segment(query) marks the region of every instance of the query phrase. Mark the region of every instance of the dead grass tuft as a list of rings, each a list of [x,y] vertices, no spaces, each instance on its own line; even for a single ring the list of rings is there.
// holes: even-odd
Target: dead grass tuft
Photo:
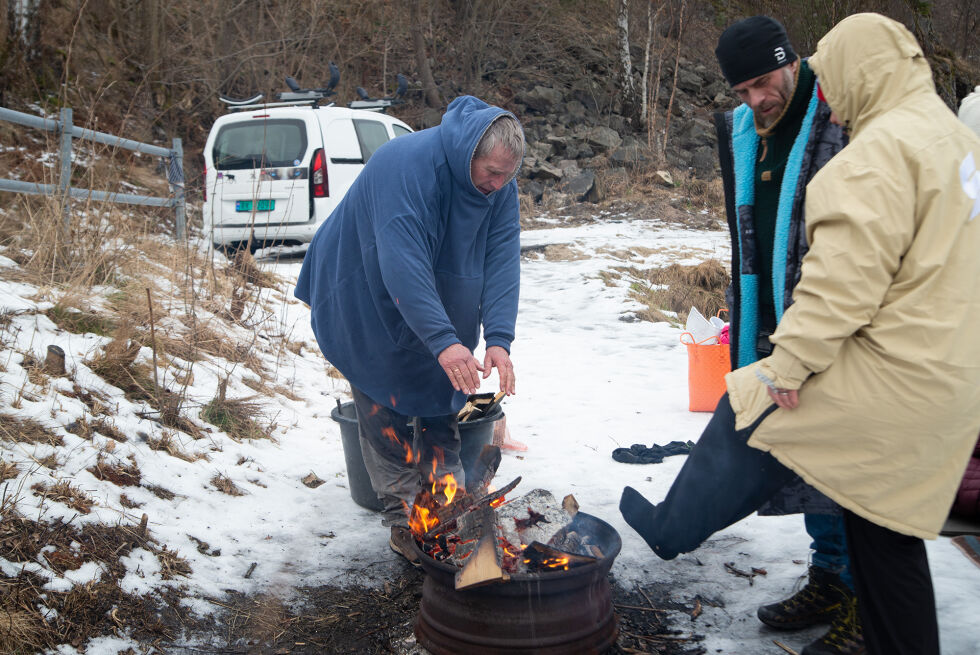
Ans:
[[[75,382],[71,391],[59,391],[62,395],[80,400],[89,410],[92,414],[97,416],[108,413],[107,403],[109,402],[107,397],[103,394],[95,390],[87,390],[82,388]]]
[[[41,651],[46,643],[45,635],[49,632],[40,613],[35,610],[11,607],[15,604],[9,602],[9,596],[4,594],[7,600],[0,602],[0,608],[3,612],[2,623],[0,630],[0,652],[15,655]],[[14,585],[0,578],[0,588]]]
[[[163,432],[159,438],[152,438],[148,440],[148,446],[153,450],[165,452],[170,455],[188,462],[194,462],[202,459],[206,461],[210,458],[204,453],[191,454],[186,452],[178,442],[175,436],[168,432]]]
[[[43,313],[60,328],[74,334],[82,334],[91,333],[107,337],[112,335],[116,328],[115,320],[105,315],[60,304],[56,304]]]
[[[111,462],[101,457],[97,461],[96,465],[87,469],[95,477],[100,480],[112,482],[118,486],[140,486],[141,472],[139,468],[131,458],[129,464],[125,464],[121,461]]]
[[[719,260],[711,259],[694,266],[686,266],[675,264],[666,267],[643,270],[632,268],[622,269],[624,273],[635,280],[631,285],[631,296],[647,306],[647,310],[638,314],[642,319],[658,321],[669,321],[663,310],[677,313],[679,322],[684,323],[691,307],[697,307],[705,316],[713,316],[726,307],[725,292],[730,279],[727,271]]]
[[[233,496],[242,496],[246,494],[228,477],[222,474],[218,473],[210,481],[213,486],[223,493]]]
[[[176,494],[161,486],[157,485],[143,485],[146,489],[162,500],[173,500],[176,496]]]
[[[79,489],[72,486],[70,482],[62,480],[50,486],[40,483],[33,484],[31,488],[35,496],[59,502],[82,514],[89,514],[95,502]]]
[[[185,558],[180,556],[176,550],[169,550],[165,544],[159,550],[155,550],[155,554],[161,566],[161,578],[165,580],[173,579],[178,576],[189,576],[192,572],[192,568]]]
[[[0,439],[19,443],[40,444],[52,446],[63,446],[64,442],[62,437],[33,419],[16,417],[5,414],[0,414]]]
[[[272,274],[261,270],[255,261],[254,256],[246,249],[238,251],[230,263],[229,272],[233,277],[237,277],[247,284],[268,288],[275,288],[279,285],[279,281],[278,277]]]
[[[6,480],[16,478],[20,473],[20,471],[16,464],[7,462],[1,459],[0,460],[0,483]]]
[[[252,439],[272,438],[267,429],[264,429],[252,418],[261,414],[262,405],[253,401],[254,397],[238,399],[225,399],[225,392],[226,382],[222,381],[219,387],[218,395],[207,404],[201,411],[201,418],[216,426],[237,441]]]
[[[120,495],[120,503],[124,508],[131,509],[136,509],[142,507],[144,503],[139,503],[131,499],[124,493]]]
[[[68,426],[67,431],[87,440],[91,440],[93,433],[97,433],[121,443],[129,440],[109,419],[99,418],[89,422],[84,416]]]

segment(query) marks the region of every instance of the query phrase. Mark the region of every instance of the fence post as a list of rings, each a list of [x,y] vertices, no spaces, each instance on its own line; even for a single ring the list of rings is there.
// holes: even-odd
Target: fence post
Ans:
[[[58,188],[61,197],[62,213],[66,235],[69,231],[70,223],[70,185],[71,167],[72,135],[73,129],[72,120],[72,110],[69,106],[60,110],[60,175]]]
[[[182,138],[174,137],[172,143],[171,161],[168,167],[168,176],[173,186],[176,229],[176,238],[183,241],[186,237],[186,216],[185,187],[183,169],[183,161]]]

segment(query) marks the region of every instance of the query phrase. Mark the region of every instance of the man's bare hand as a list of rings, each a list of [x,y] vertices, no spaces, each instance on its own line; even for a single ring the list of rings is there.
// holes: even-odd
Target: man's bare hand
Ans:
[[[785,409],[795,409],[799,404],[798,390],[774,389],[770,388],[768,391],[769,396],[778,407]]]
[[[452,384],[455,390],[468,394],[472,394],[476,392],[480,384],[479,373],[484,371],[484,367],[480,363],[464,345],[457,343],[446,348],[438,356],[438,361]]]
[[[500,383],[500,391],[504,392],[508,395],[513,395],[516,391],[514,369],[509,355],[505,349],[499,346],[490,346],[486,350],[483,366],[483,378],[486,379],[490,376],[492,368],[496,367],[498,371],[498,375]]]

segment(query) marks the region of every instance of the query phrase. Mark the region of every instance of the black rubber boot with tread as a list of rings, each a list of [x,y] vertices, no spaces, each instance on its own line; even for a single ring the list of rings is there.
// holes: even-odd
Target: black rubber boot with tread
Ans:
[[[867,653],[859,616],[857,610],[857,598],[852,595],[846,600],[834,619],[827,633],[804,648],[800,655],[863,655]]]
[[[773,604],[762,606],[757,611],[758,618],[768,626],[782,630],[795,630],[823,623],[830,623],[846,601],[853,595],[838,575],[826,569],[811,565],[808,572],[808,581],[806,585],[789,598]]]

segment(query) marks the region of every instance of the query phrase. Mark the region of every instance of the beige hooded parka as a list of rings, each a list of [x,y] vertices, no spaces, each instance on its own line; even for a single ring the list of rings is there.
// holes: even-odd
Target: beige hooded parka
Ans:
[[[774,411],[756,428],[748,444],[771,454],[842,506],[894,532],[934,539],[945,521],[980,427],[980,140],[956,118],[936,94],[928,64],[913,36],[900,24],[877,14],[856,14],[842,21],[819,42],[816,54],[809,61],[830,106],[851,131],[851,143],[820,170],[808,186],[806,200],[807,232],[810,246],[794,296],[772,339],[776,347],[770,357],[728,374],[727,384],[738,430],[750,426],[771,404],[763,377],[779,388],[799,389],[799,407]]]

